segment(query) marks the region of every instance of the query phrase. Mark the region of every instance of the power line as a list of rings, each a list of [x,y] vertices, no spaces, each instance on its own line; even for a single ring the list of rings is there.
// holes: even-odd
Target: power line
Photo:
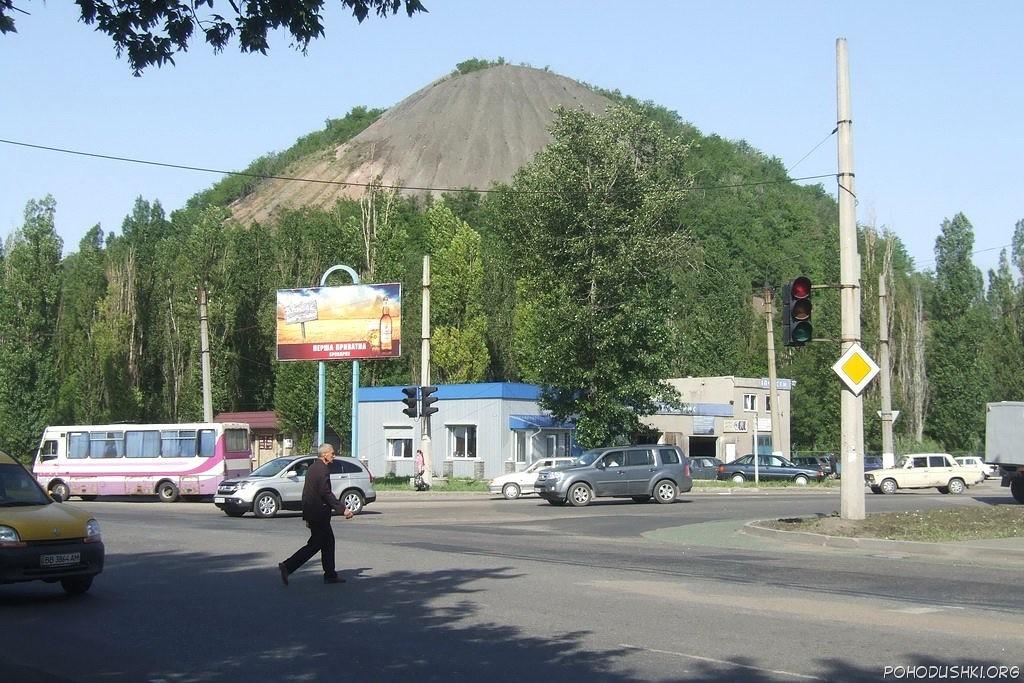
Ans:
[[[838,131],[838,127],[836,127],[809,151],[795,163],[787,169],[787,173],[792,172],[793,169],[805,160],[815,151]]]
[[[136,158],[82,151],[4,139],[0,139],[0,143],[29,148],[79,156],[168,168],[226,175],[248,177],[260,180],[276,180],[362,188],[367,189],[375,187],[383,189],[431,192],[456,192],[469,191],[481,193],[494,193],[502,191],[496,188],[486,189],[464,187],[460,188],[398,185],[377,185],[373,183],[366,183],[253,173],[245,171],[234,171],[148,160]],[[834,177],[832,173],[793,178],[745,182],[719,185],[686,187],[678,188],[684,191],[703,191],[782,184]],[[556,194],[555,190],[537,190],[528,192],[532,194]],[[521,193],[528,191],[516,190]]]

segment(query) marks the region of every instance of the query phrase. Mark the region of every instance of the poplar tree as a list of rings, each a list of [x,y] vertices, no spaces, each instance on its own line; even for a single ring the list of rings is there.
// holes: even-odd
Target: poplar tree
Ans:
[[[973,227],[964,214],[959,213],[951,219],[944,220],[935,247],[936,262],[935,288],[931,302],[931,323],[927,357],[929,380],[929,411],[926,421],[926,433],[951,450],[973,449],[980,445],[984,436],[985,405],[989,384],[990,365],[985,354],[989,333],[989,317],[985,306],[982,274],[970,259],[974,243]]]
[[[54,228],[56,203],[50,195],[41,200],[27,202],[23,226],[12,235],[5,250],[0,301],[0,448],[26,462],[31,459],[43,429],[52,419],[54,400],[57,391],[55,335],[60,295],[62,242]]]

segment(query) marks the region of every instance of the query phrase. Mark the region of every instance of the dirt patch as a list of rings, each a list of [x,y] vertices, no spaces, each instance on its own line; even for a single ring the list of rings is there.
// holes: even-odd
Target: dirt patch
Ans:
[[[1024,506],[998,505],[987,507],[970,507],[871,514],[861,521],[841,519],[837,514],[815,518],[787,518],[761,522],[761,526],[778,530],[807,532],[833,536],[874,538],[894,540],[937,542],[1017,537],[1024,537]]]

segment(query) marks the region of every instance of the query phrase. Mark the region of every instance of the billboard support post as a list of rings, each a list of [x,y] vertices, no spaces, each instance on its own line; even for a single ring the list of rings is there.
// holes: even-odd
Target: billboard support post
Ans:
[[[360,365],[359,360],[353,360],[352,365],[351,447],[351,457],[358,458],[358,397]],[[325,415],[326,397],[326,365],[325,361],[319,361],[318,369],[318,445],[325,442],[325,433],[326,419]],[[352,279],[353,284],[360,284],[360,279],[355,270],[346,265],[335,265],[323,273],[320,282],[321,287],[325,286],[328,278],[331,274],[339,270],[343,270],[349,274]]]

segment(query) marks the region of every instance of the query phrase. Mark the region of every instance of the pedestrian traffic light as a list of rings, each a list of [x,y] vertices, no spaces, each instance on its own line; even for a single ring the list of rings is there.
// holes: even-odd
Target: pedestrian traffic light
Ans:
[[[787,346],[801,347],[811,340],[813,335],[812,321],[811,280],[804,275],[783,286],[782,322],[783,330],[783,344]]]
[[[421,390],[421,401],[420,414],[423,418],[438,412],[438,408],[432,406],[439,399],[433,395],[437,390],[437,386],[424,386],[420,388]]]
[[[417,418],[417,397],[418,387],[406,387],[401,390],[405,397],[401,400],[406,407],[401,411],[410,418]]]

